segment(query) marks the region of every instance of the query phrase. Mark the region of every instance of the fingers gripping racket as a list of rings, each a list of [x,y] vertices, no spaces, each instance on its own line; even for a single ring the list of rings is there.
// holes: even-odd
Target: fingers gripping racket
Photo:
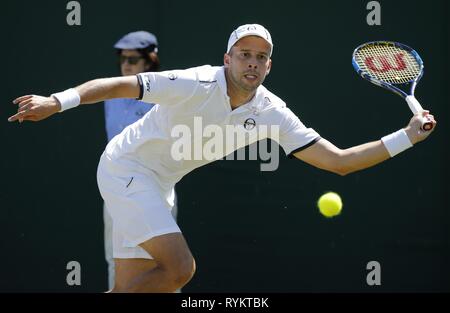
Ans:
[[[424,110],[414,95],[415,88],[422,76],[424,67],[423,62],[417,52],[411,48],[403,44],[395,42],[378,41],[362,44],[354,50],[352,62],[354,68],[360,76],[374,84],[389,90],[397,94],[406,100],[413,114],[418,114]],[[422,120],[422,130],[427,131],[433,129],[433,124],[426,117],[420,116]],[[400,89],[401,85],[405,89],[409,87],[409,93]]]

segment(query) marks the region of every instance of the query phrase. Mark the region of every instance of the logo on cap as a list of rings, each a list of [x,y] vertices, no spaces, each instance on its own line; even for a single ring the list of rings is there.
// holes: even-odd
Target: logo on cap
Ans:
[[[174,80],[178,78],[177,74],[173,73],[169,73],[168,76],[169,80]]]

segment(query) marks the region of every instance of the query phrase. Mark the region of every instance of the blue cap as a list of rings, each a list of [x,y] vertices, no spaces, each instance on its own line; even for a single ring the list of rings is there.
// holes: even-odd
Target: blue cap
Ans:
[[[132,32],[127,34],[120,39],[114,46],[114,48],[119,49],[141,49],[149,47],[151,45],[155,45],[155,52],[157,52],[157,47],[158,45],[156,36],[154,34],[144,31],[138,31]]]

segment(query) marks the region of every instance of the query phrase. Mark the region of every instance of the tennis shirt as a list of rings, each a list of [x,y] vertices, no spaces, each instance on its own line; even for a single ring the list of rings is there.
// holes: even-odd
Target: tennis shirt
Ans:
[[[211,144],[212,138],[224,146],[219,157],[223,157],[244,146],[265,138],[271,138],[278,142],[287,155],[308,147],[320,139],[319,135],[313,128],[307,128],[293,112],[286,106],[285,102],[261,85],[257,88],[255,96],[247,103],[233,110],[228,96],[224,67],[207,65],[183,70],[141,73],[137,75],[141,90],[139,100],[156,105],[140,119],[127,127],[110,141],[105,151],[107,157],[125,171],[129,171],[152,176],[163,190],[169,190],[185,175],[194,169],[213,161],[198,154],[194,146],[199,144],[204,147]],[[191,158],[174,158],[173,149],[182,139],[191,143]],[[226,140],[227,129],[230,125],[242,133],[250,133],[244,140]],[[278,128],[278,132],[266,131]],[[214,137],[214,133],[223,135]]]

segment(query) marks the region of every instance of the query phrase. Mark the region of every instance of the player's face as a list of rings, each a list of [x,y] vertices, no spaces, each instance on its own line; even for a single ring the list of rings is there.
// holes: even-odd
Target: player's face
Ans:
[[[138,51],[134,50],[129,50],[123,49],[119,57],[120,61],[121,72],[123,76],[131,75],[135,75],[146,71],[147,65],[146,61]]]
[[[271,47],[265,40],[257,36],[248,36],[241,39],[234,45],[229,54],[225,54],[224,61],[225,65],[228,69],[229,77],[234,85],[246,91],[251,92],[257,89],[258,86],[262,84],[271,67],[270,51]]]

